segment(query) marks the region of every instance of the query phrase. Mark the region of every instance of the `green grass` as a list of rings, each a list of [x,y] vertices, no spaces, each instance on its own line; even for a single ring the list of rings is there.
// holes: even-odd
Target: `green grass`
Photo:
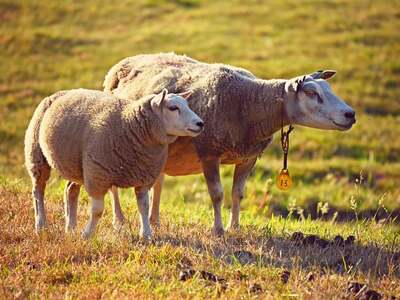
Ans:
[[[301,298],[342,297],[348,280],[355,279],[368,282],[374,288],[399,294],[399,269],[390,270],[389,256],[399,250],[399,221],[383,222],[362,219],[368,213],[385,210],[395,213],[400,211],[400,34],[400,3],[396,1],[340,1],[272,1],[128,0],[108,2],[86,1],[0,1],[0,221],[0,294],[10,297],[115,297],[134,296],[142,298],[161,297],[203,298],[222,297],[228,298],[251,297],[247,290],[251,283],[260,282],[266,296],[286,298],[293,294]],[[23,135],[34,109],[41,99],[57,90],[81,87],[100,89],[105,75],[110,67],[124,57],[142,53],[156,53],[161,51],[183,53],[203,61],[228,63],[246,68],[262,78],[287,78],[321,69],[335,69],[339,72],[331,82],[333,90],[357,110],[357,123],[350,132],[329,132],[297,127],[291,137],[289,168],[294,181],[293,189],[283,194],[275,186],[275,179],[283,162],[278,138],[259,160],[247,184],[247,194],[242,206],[242,233],[230,233],[222,240],[211,237],[209,230],[212,218],[211,204],[203,178],[199,176],[167,178],[161,209],[163,226],[152,244],[138,241],[137,211],[132,191],[127,190],[122,193],[122,204],[133,225],[118,236],[111,228],[109,206],[94,240],[86,242],[63,235],[61,196],[64,183],[54,173],[47,191],[51,227],[46,235],[35,236],[33,232],[33,214],[29,195],[30,183],[23,166]],[[294,230],[329,238],[337,234],[357,236],[358,245],[348,253],[319,252],[315,249],[286,250],[291,245],[287,239]],[[177,265],[185,256],[199,269],[208,269],[228,279],[228,290],[223,291],[199,278],[184,283],[177,281]],[[350,270],[339,272],[324,262],[347,254],[353,258],[365,255],[379,259],[374,262],[365,258],[362,263]],[[226,257],[241,248],[268,259],[245,265],[227,261]],[[225,193],[224,220],[228,218],[233,168],[226,165],[222,170]],[[323,276],[314,283],[304,282],[304,275],[310,270],[326,269],[328,276]],[[293,275],[287,285],[280,283],[278,274],[282,268],[290,269]],[[80,209],[80,227],[86,219],[87,196],[83,193]],[[323,207],[318,220],[307,219],[308,208]],[[328,206],[339,213],[337,219],[323,218]],[[339,215],[350,212],[361,219],[343,222]],[[238,270],[248,275],[249,280],[239,281],[234,277]],[[39,265],[37,269],[26,266],[29,261]],[[277,213],[291,214],[288,218],[280,218]],[[279,250],[290,258],[280,257]]]
[[[124,192],[124,199],[133,199],[122,204],[128,218],[128,223],[119,233],[111,228],[110,201],[106,201],[106,214],[99,223],[96,237],[86,242],[79,237],[63,234],[63,212],[61,196],[50,196],[47,203],[50,229],[37,236],[33,231],[33,215],[25,185],[14,183],[0,184],[0,200],[10,200],[9,207],[0,207],[0,240],[3,246],[1,250],[0,294],[6,297],[35,297],[58,298],[66,295],[73,298],[102,297],[177,298],[250,298],[254,296],[248,289],[254,283],[260,284],[263,290],[262,297],[284,298],[290,295],[302,298],[345,297],[348,283],[354,281],[368,283],[369,287],[387,295],[399,295],[400,285],[398,264],[400,245],[400,237],[397,225],[363,221],[346,223],[288,219],[277,217],[270,218],[247,211],[242,216],[242,228],[240,232],[227,232],[224,238],[213,237],[209,229],[210,207],[206,202],[184,202],[178,196],[162,203],[162,225],[150,243],[141,241],[138,235],[139,225],[137,208],[131,191]],[[293,232],[300,230],[305,234],[314,234],[330,240],[339,234],[345,237],[353,234],[356,238],[356,244],[345,248],[333,246],[323,249],[317,246],[298,246],[289,239]],[[198,276],[185,282],[179,281],[179,272],[188,267],[198,270],[205,270],[225,279],[226,290],[222,285],[209,282]],[[290,270],[291,275],[287,284],[281,282],[280,275],[283,270]],[[80,208],[78,228],[82,230],[86,214]],[[52,184],[52,194],[61,194],[62,186],[56,187]],[[306,275],[311,272],[316,275],[315,281],[309,283]],[[247,253],[245,257],[236,255],[237,251]],[[86,204],[87,198],[84,194],[82,204]],[[245,275],[245,279],[238,279],[239,274]],[[228,218],[225,210],[224,219]]]

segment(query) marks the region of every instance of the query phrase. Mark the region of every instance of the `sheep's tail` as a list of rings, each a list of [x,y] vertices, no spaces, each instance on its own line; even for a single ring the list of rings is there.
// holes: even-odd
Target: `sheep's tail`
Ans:
[[[30,176],[33,179],[39,180],[42,177],[43,169],[51,169],[43,153],[39,143],[39,134],[41,123],[45,114],[47,110],[56,99],[66,93],[66,91],[62,91],[57,93],[43,99],[36,109],[32,117],[26,132],[25,135],[24,147],[25,159],[25,165]]]

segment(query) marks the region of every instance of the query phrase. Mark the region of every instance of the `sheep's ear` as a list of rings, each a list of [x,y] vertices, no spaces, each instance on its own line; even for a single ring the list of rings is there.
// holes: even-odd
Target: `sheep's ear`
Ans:
[[[152,98],[151,103],[152,107],[157,106],[161,106],[161,105],[165,98],[168,93],[168,91],[167,89],[163,89],[162,92],[153,97],[153,100]]]
[[[335,70],[324,70],[322,73],[320,78],[326,80],[331,78],[335,76],[336,72]]]
[[[320,79],[321,77],[322,72],[324,71],[321,70],[319,70],[309,75],[314,79]]]
[[[187,100],[192,94],[194,92],[190,90],[182,93],[180,93],[177,95]]]
[[[168,90],[164,88],[162,92],[161,93],[161,98],[160,103],[163,101],[168,93]]]
[[[310,76],[315,79],[322,79],[326,80],[332,78],[336,73],[336,71],[334,70],[319,70],[319,71],[312,73]]]

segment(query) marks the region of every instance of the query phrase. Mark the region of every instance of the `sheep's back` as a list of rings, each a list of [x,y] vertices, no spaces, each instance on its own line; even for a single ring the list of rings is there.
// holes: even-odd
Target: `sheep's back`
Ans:
[[[43,152],[50,166],[59,171],[61,175],[67,179],[81,183],[83,182],[82,159],[87,146],[96,136],[96,130],[101,130],[101,124],[102,114],[108,113],[107,106],[111,105],[109,100],[104,101],[105,97],[102,92],[83,90],[71,90],[62,96],[50,106],[44,115],[40,129],[39,136],[39,142]]]
[[[156,93],[166,88],[172,93],[178,93],[190,90],[194,93],[188,100],[190,108],[205,121],[205,128],[202,134],[193,139],[198,154],[202,156],[213,155],[220,155],[227,152],[231,152],[235,156],[255,155],[255,151],[247,152],[244,139],[245,133],[242,106],[243,101],[247,100],[245,95],[241,94],[243,89],[247,92],[255,81],[256,77],[245,69],[222,64],[212,64],[199,62],[190,58],[173,54],[159,54],[155,55],[140,55],[124,59],[110,70],[106,78],[116,78],[112,88],[108,87],[116,96],[134,100],[147,93]],[[175,150],[182,139],[178,138],[174,144],[170,145],[170,149]]]

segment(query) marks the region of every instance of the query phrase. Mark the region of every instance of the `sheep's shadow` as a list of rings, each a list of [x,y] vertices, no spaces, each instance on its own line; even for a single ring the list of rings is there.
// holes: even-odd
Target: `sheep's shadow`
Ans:
[[[361,245],[356,241],[349,245],[338,245],[332,242],[322,247],[316,243],[305,245],[291,240],[290,238],[259,234],[250,234],[246,231],[246,234],[234,233],[228,233],[222,238],[211,238],[206,241],[199,238],[187,237],[165,233],[156,235],[153,243],[161,246],[167,244],[183,247],[199,253],[208,254],[228,264],[254,265],[262,267],[269,266],[290,270],[294,268],[301,269],[305,271],[316,270],[323,272],[328,272],[342,274],[346,273],[351,274],[361,273],[378,276],[391,275],[400,278],[400,252],[392,251],[380,246],[371,244],[367,245]]]
[[[400,209],[389,210],[382,208],[361,210],[356,213],[355,211],[348,209],[341,209],[337,207],[329,207],[327,211],[322,215],[319,213],[318,204],[317,202],[312,202],[305,207],[304,207],[302,211],[302,215],[295,211],[291,211],[286,207],[276,204],[271,205],[270,210],[273,215],[277,216],[281,216],[285,218],[291,215],[291,217],[298,219],[305,218],[309,218],[312,220],[322,219],[323,220],[331,220],[335,217],[335,221],[343,223],[348,222],[355,221],[359,219],[366,220],[373,220],[377,222],[387,222],[400,223]]]

